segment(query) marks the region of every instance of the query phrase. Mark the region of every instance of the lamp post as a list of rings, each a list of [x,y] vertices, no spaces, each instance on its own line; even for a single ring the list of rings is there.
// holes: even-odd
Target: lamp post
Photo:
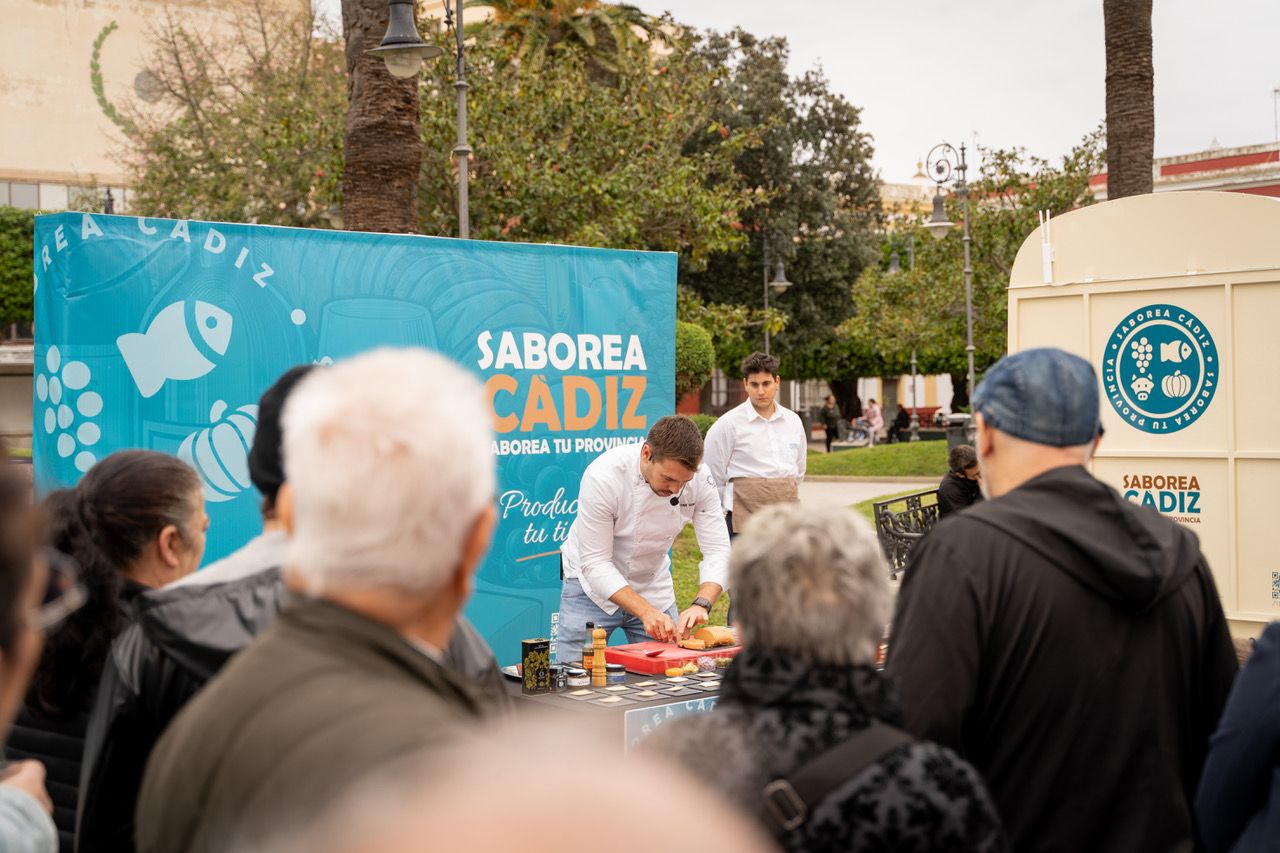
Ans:
[[[389,73],[396,77],[409,78],[419,73],[424,60],[441,56],[444,52],[439,46],[425,43],[419,36],[415,15],[415,0],[388,0],[389,6],[388,27],[380,46],[367,52],[383,58]],[[458,162],[458,217],[459,237],[469,239],[469,162],[472,151],[467,141],[467,90],[463,24],[463,0],[453,0],[452,5],[446,0],[445,9],[445,26],[454,29],[456,48],[456,77],[455,81],[457,140],[452,152]]]
[[[963,234],[966,331],[967,377],[967,396],[971,402],[975,382],[973,328],[971,244],[969,203],[969,194],[966,176],[967,166],[965,155],[965,145],[961,144],[958,151],[948,143],[943,142],[934,147],[926,160],[929,172],[936,185],[932,214],[925,226],[935,239],[942,240],[954,225],[946,216],[942,186],[952,182],[963,203]]]
[[[763,241],[763,291],[764,297],[763,301],[765,312],[769,307],[769,292],[771,288],[781,293],[787,289],[792,284],[786,278],[782,259],[778,257],[772,280],[770,279],[769,260],[769,253],[770,249],[767,237]],[[768,321],[766,317],[764,332],[764,351],[766,355],[770,354],[770,335]]]

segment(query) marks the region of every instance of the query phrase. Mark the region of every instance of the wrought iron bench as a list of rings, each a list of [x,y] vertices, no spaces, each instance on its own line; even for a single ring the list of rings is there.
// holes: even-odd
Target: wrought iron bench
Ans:
[[[937,488],[873,503],[876,532],[883,552],[889,564],[890,576],[894,580],[905,569],[914,544],[926,534],[938,520]]]

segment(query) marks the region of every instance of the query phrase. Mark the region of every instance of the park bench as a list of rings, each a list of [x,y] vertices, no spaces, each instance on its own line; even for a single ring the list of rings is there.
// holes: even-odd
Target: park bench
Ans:
[[[873,503],[873,512],[878,539],[889,566],[891,580],[896,578],[906,567],[912,547],[938,522],[937,489],[929,490],[879,501]]]

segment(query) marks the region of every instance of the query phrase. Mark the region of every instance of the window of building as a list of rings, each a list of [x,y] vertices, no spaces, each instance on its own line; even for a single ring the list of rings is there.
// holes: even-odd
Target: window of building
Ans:
[[[0,181],[0,205],[9,205],[9,183],[5,181]]]
[[[17,208],[34,209],[39,209],[39,185],[15,182],[10,184],[10,205]]]
[[[69,200],[67,184],[49,184],[41,183],[39,187],[39,209],[51,211],[67,209]]]

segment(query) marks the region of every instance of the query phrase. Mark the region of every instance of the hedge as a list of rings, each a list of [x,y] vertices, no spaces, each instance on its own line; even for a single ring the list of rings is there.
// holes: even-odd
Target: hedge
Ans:
[[[0,323],[31,322],[33,305],[33,256],[35,211],[0,206]]]

